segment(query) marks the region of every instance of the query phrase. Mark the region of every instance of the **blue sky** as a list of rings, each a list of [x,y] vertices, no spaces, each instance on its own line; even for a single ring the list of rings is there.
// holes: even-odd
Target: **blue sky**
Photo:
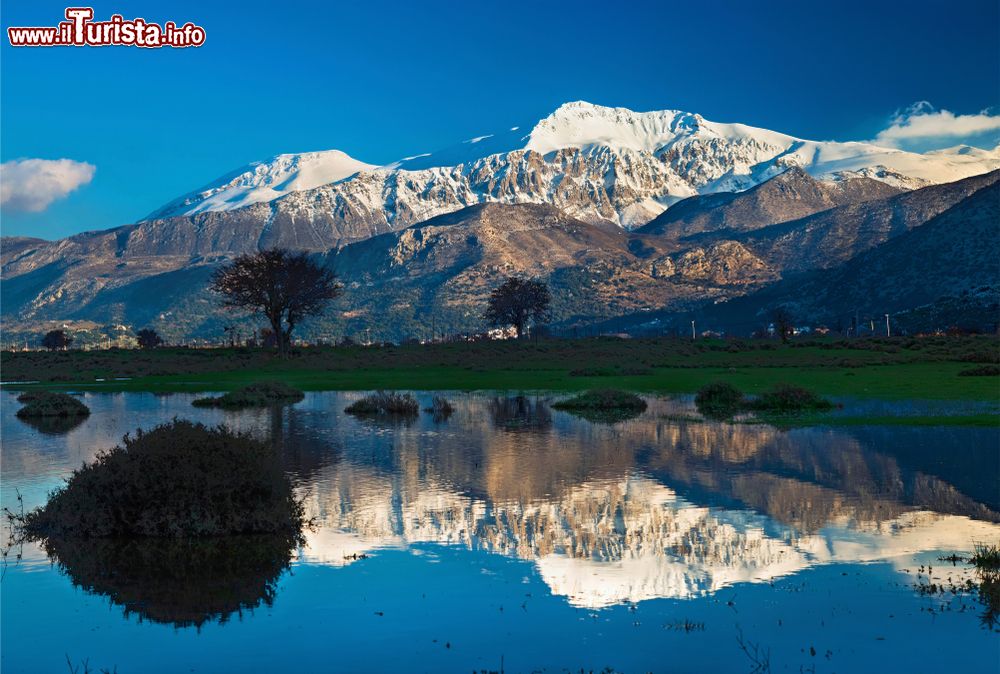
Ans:
[[[996,0],[898,3],[862,2],[436,2],[283,2],[279,3],[117,2],[94,5],[97,20],[116,13],[160,23],[191,21],[206,28],[207,44],[197,49],[79,48],[11,48],[4,34],[0,51],[0,161],[66,158],[96,166],[91,180],[38,212],[4,208],[2,234],[54,237],[133,222],[164,203],[246,163],[280,153],[337,148],[369,163],[384,163],[545,116],[564,101],[581,100],[642,110],[673,108],[697,112],[715,121],[738,121],[812,139],[870,140],[891,126],[895,113],[923,100],[962,119],[995,119],[1000,105],[1000,12]],[[2,27],[58,24],[66,5],[40,0],[3,0]],[[966,141],[992,148],[999,136],[992,130],[957,139],[901,138],[918,149]]]

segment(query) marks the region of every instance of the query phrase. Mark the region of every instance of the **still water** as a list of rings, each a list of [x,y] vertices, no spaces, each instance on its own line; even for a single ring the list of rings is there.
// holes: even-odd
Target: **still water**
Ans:
[[[359,393],[312,393],[292,407],[234,412],[191,407],[192,394],[85,394],[92,416],[73,428],[36,428],[17,419],[14,393],[0,393],[3,506],[33,508],[76,467],[132,431],[180,417],[252,431],[274,441],[315,525],[287,567],[260,554],[142,549],[74,551],[56,566],[36,544],[10,551],[1,583],[2,672],[66,672],[70,662],[119,672],[453,672],[494,671],[737,672],[1000,671],[1000,638],[975,594],[953,588],[976,576],[967,566],[938,560],[945,555],[970,552],[974,541],[1000,542],[1000,430],[977,428],[852,427],[779,430],[768,426],[695,422],[690,399],[649,399],[650,408],[638,417],[612,424],[594,422],[550,409],[549,398],[451,394],[456,413],[444,421],[425,414],[408,424],[360,421],[341,412]],[[424,407],[432,394],[416,394]],[[930,583],[949,589],[927,593]]]

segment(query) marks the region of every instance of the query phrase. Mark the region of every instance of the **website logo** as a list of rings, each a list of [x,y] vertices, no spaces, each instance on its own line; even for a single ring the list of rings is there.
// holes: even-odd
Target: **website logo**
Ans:
[[[179,26],[173,21],[167,21],[162,25],[147,21],[143,18],[125,19],[122,15],[114,14],[106,21],[93,21],[94,9],[89,7],[68,7],[65,11],[66,21],[61,21],[57,26],[41,27],[8,27],[7,32],[10,45],[16,47],[97,46],[132,46],[146,48],[172,47],[176,48],[199,47],[205,43],[206,29],[189,22]]]

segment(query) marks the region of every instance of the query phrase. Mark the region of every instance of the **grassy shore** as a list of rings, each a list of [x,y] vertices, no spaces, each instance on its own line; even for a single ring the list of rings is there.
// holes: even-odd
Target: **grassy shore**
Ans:
[[[893,399],[1000,401],[1000,380],[995,376],[958,376],[961,371],[1000,359],[1000,340],[992,336],[850,340],[809,340],[783,345],[770,341],[679,340],[675,339],[625,340],[611,339],[515,341],[374,347],[301,348],[286,360],[261,349],[177,349],[44,352],[4,352],[0,358],[4,382],[37,381],[44,388],[158,392],[179,391],[233,390],[259,380],[279,381],[303,390],[361,390],[384,389],[445,390],[538,390],[571,391],[611,387],[640,392],[691,393],[710,381],[727,381],[751,395],[781,382],[798,385],[824,395]],[[21,384],[6,384],[6,388],[32,388]]]

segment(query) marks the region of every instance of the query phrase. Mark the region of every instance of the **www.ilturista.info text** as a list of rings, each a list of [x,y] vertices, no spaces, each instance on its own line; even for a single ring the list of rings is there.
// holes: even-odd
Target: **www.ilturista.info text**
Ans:
[[[205,43],[206,36],[205,29],[190,22],[179,26],[171,20],[161,25],[138,18],[127,20],[121,15],[112,15],[108,21],[93,21],[94,9],[87,7],[72,7],[65,10],[66,20],[53,27],[9,27],[7,31],[10,44],[15,47],[42,46],[133,46],[149,48],[170,47],[198,47]]]

